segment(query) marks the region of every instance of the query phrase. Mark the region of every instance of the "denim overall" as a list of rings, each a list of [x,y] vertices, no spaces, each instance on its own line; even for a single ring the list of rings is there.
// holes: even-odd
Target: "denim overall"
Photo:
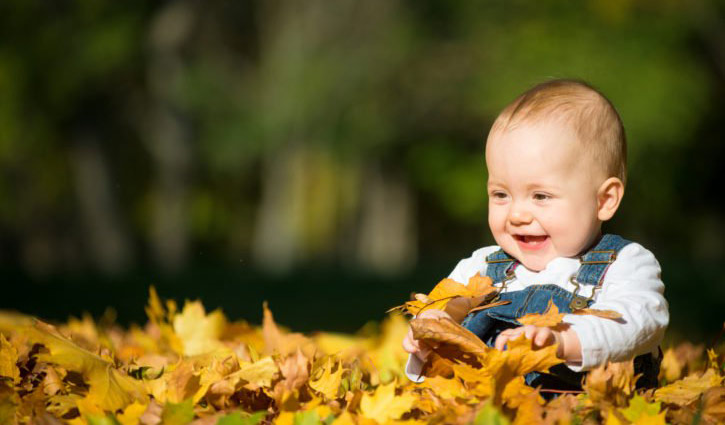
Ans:
[[[522,325],[516,319],[530,313],[544,313],[551,299],[561,313],[570,313],[575,310],[589,307],[593,302],[594,295],[601,285],[608,268],[616,259],[618,251],[631,242],[616,235],[607,234],[603,236],[595,246],[580,258],[580,268],[569,280],[576,288],[574,292],[570,292],[556,285],[551,284],[530,286],[522,290],[500,293],[498,301],[509,300],[511,303],[468,314],[462,324],[485,342],[488,346],[493,347],[497,336],[504,330]],[[543,390],[582,390],[581,382],[586,372],[574,372],[563,364],[550,368],[550,373],[531,372],[525,376],[526,383],[534,388],[540,386]],[[486,275],[504,289],[507,283],[515,278],[514,270],[520,263],[502,250],[498,250],[486,257],[487,267]],[[635,375],[642,374],[636,384],[637,388],[651,388],[656,386],[660,362],[648,353],[636,357],[634,363]],[[578,294],[581,285],[594,285],[591,297],[586,298]]]

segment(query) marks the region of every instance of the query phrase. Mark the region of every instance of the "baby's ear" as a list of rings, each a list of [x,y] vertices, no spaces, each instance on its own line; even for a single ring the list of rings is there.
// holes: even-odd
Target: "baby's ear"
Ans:
[[[597,193],[597,215],[599,220],[604,221],[611,219],[617,210],[620,204],[624,194],[624,184],[619,178],[611,177],[602,183]]]

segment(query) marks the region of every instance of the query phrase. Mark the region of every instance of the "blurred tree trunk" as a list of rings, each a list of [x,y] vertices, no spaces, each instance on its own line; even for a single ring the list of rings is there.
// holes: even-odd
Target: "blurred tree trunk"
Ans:
[[[413,266],[417,258],[417,242],[414,203],[411,189],[402,179],[383,175],[379,167],[371,165],[365,174],[362,196],[361,216],[356,256],[360,265],[384,274],[392,274],[404,271]]]
[[[120,220],[118,206],[113,193],[112,182],[107,164],[99,145],[98,135],[93,130],[84,129],[77,131],[76,140],[71,151],[71,164],[73,169],[75,190],[78,197],[83,233],[88,254],[94,266],[103,272],[110,273],[120,272],[130,264],[132,251],[129,240]]]
[[[303,261],[323,259],[335,255],[340,228],[345,221],[354,218],[354,205],[358,196],[354,189],[357,174],[354,167],[342,167],[328,151],[295,145],[269,156],[265,162],[262,171],[262,198],[258,208],[253,243],[254,260],[269,271],[281,273],[289,270]]]
[[[153,209],[151,223],[151,244],[157,263],[167,271],[177,271],[187,259],[189,246],[187,207],[189,201],[188,190],[191,161],[190,135],[174,96],[175,85],[184,70],[180,51],[192,28],[195,13],[189,1],[168,2],[158,13],[150,26],[150,54],[147,78],[151,97],[144,138],[146,145],[155,164],[156,176],[155,186],[152,192]]]

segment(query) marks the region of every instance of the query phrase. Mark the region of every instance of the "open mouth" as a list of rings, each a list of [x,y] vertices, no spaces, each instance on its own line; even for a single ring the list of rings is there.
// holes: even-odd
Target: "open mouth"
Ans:
[[[524,248],[529,249],[534,249],[541,248],[549,239],[548,235],[513,235],[518,244]]]

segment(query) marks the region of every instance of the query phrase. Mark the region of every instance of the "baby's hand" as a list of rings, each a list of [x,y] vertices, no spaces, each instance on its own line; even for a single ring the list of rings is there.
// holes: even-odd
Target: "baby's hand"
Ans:
[[[503,351],[509,341],[517,339],[523,333],[527,339],[532,340],[532,348],[536,349],[545,347],[560,342],[560,338],[558,333],[547,327],[540,327],[532,325],[526,325],[517,328],[513,328],[502,331],[496,339],[494,346],[498,350]],[[562,349],[560,344],[559,351]]]
[[[409,353],[414,355],[423,361],[425,361],[433,348],[434,348],[422,341],[417,340],[414,338],[412,328],[410,328],[402,343],[404,350]],[[415,317],[417,318],[436,319],[445,318],[443,317],[452,318],[449,314],[441,310],[435,309],[429,309],[423,311]]]

